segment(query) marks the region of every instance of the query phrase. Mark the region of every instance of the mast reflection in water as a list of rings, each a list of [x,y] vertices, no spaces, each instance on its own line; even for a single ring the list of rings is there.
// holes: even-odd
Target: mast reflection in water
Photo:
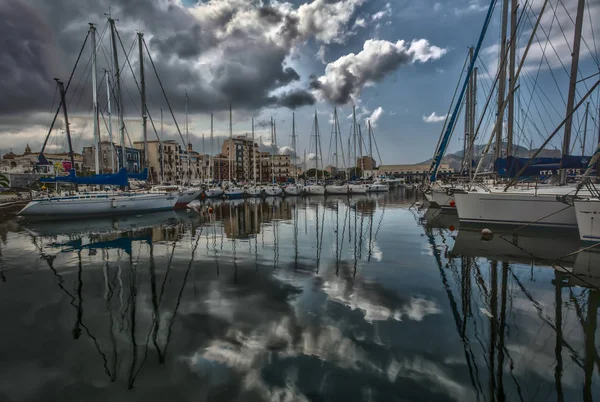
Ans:
[[[0,401],[78,400],[315,401],[490,401],[541,400],[588,401],[600,399],[597,328],[600,274],[600,254],[591,249],[580,253],[577,237],[538,233],[497,233],[491,241],[481,242],[479,232],[459,227],[456,216],[413,208],[414,195],[398,189],[385,194],[346,197],[276,198],[223,201],[211,200],[195,212],[150,214],[127,218],[23,225],[10,221],[1,224],[0,310],[4,319],[0,338],[3,380],[0,384]]]

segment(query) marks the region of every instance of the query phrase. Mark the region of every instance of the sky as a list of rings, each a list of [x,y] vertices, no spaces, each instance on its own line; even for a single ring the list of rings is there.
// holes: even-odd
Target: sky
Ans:
[[[331,157],[332,112],[337,106],[343,145],[348,144],[353,106],[364,134],[369,118],[383,164],[417,163],[432,158],[469,46],[475,46],[490,2],[486,0],[317,0],[292,1],[208,0],[4,0],[0,6],[0,56],[0,128],[0,150],[21,153],[27,143],[37,152],[44,141],[57,106],[55,77],[67,82],[92,21],[97,27],[99,106],[103,114],[100,124],[101,137],[107,139],[108,126],[105,69],[112,69],[110,33],[106,19],[109,12],[116,21],[118,55],[121,66],[123,106],[128,140],[141,141],[140,96],[134,76],[139,80],[138,32],[142,32],[148,110],[156,129],[149,123],[148,138],[188,139],[198,151],[210,152],[210,114],[214,114],[214,149],[229,133],[229,107],[231,103],[233,135],[250,133],[254,118],[256,139],[269,144],[269,118],[276,122],[278,148],[283,149],[291,144],[292,114],[295,116],[298,154],[314,152],[314,117],[316,112],[320,128],[322,152],[326,163]],[[519,90],[520,135],[516,142],[537,144],[564,118],[564,99],[568,86],[567,80],[576,0],[553,0],[541,23],[544,28],[530,51]],[[67,94],[70,124],[76,152],[92,142],[92,122],[91,45],[88,39]],[[484,117],[483,108],[497,67],[500,11],[498,4],[481,51],[477,112]],[[600,40],[600,0],[588,0],[584,27],[580,78],[598,71],[596,37]],[[518,33],[520,53],[524,49],[542,0],[532,0]],[[63,150],[66,144],[61,117],[48,142],[48,150]],[[460,150],[460,121],[448,152]],[[594,81],[593,77],[578,86],[580,96]],[[113,109],[113,135],[118,134],[117,113]],[[592,116],[598,108],[598,94],[592,96]],[[186,90],[189,110],[187,135],[185,128]],[[160,109],[164,114],[164,130],[160,131]],[[595,138],[589,133],[587,140],[590,147]],[[490,131],[483,118],[482,131]],[[582,122],[581,110],[574,120]],[[164,94],[154,71],[160,76]],[[544,34],[553,46],[548,49]],[[595,122],[589,119],[591,134]],[[558,139],[550,145],[560,147]]]

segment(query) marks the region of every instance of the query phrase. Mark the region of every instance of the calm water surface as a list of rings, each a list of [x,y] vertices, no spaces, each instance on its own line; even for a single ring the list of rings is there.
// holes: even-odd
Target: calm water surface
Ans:
[[[597,331],[600,273],[600,254],[588,251],[572,255],[580,246],[576,235],[551,233],[523,234],[496,233],[492,241],[482,242],[478,230],[459,229],[457,216],[416,208],[412,194],[397,189],[389,194],[349,198],[321,197],[212,202],[212,213],[162,213],[110,220],[19,224],[12,222],[1,223],[0,296],[0,401],[530,401],[600,401],[600,363]]]

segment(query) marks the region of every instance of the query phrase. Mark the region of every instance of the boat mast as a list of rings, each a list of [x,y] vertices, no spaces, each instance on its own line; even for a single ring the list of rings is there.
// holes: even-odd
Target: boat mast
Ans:
[[[296,142],[295,121],[295,113],[293,113],[292,128],[292,144],[294,159],[293,165],[294,167],[294,174],[295,180],[297,183],[298,177],[297,170],[297,163]]]
[[[209,166],[211,166],[212,171],[212,175],[211,180],[215,180],[214,161],[213,155],[214,151],[214,147],[213,126],[213,113],[211,113],[210,140],[210,146],[211,150],[210,151],[209,162]]]
[[[471,110],[471,132],[469,145],[468,166],[469,178],[471,179],[473,174],[472,167],[472,163],[474,156],[474,149],[475,133],[477,97],[477,85],[478,69],[476,66],[473,71],[472,82]]]
[[[108,131],[111,149],[111,172],[115,174],[115,146],[113,142],[112,127],[112,120],[111,101],[110,78],[109,71],[105,70],[106,87],[107,95],[107,104],[108,126]]]
[[[368,123],[368,128],[369,148],[369,156],[373,165],[375,165],[374,162],[372,144],[372,129],[370,119],[366,122]],[[374,172],[374,170],[375,166],[372,166]]]
[[[505,97],[506,73],[507,69],[505,57],[507,42],[507,33],[508,19],[507,17],[510,0],[503,0],[502,16],[501,37],[499,64],[500,72],[499,76],[497,104],[498,109],[496,123],[497,130],[496,131],[496,144],[494,161],[502,156],[502,141],[503,125],[504,109],[503,105]]]
[[[583,138],[582,147],[582,156],[585,156],[585,151],[587,136],[587,131],[589,112],[589,102],[587,102],[586,105],[585,115],[584,126]]]
[[[142,125],[142,129],[144,145],[144,162],[143,167],[149,169],[148,140],[147,135],[147,113],[146,94],[146,90],[144,72],[144,66],[143,43],[143,33],[138,32],[139,57],[140,69],[140,79],[141,105]]]
[[[334,117],[333,121],[334,127],[334,134],[335,140],[334,138],[335,144],[335,168],[337,172],[339,168],[338,149],[338,133],[337,112],[337,108],[338,107],[334,106]]]
[[[357,138],[357,130],[356,117],[355,106],[353,106],[353,155],[355,162],[355,166],[354,173],[355,177],[357,172],[358,167],[357,154],[357,142],[356,144]]]
[[[125,141],[123,106],[121,88],[121,75],[118,58],[116,36],[115,20],[111,18],[107,18],[111,26],[111,34],[113,53],[113,60],[114,64],[116,85],[117,93],[116,93],[119,117],[119,125],[121,148],[121,168],[126,168]]]
[[[578,5],[575,23],[574,37],[572,51],[572,59],[570,75],[570,80],[566,111],[567,117],[565,124],[564,138],[563,140],[562,155],[565,156],[570,153],[570,147],[572,127],[572,113],[574,109],[574,104],[576,92],[576,88],[580,51],[580,47],[584,12],[585,4],[585,0],[578,0]],[[562,159],[561,161],[561,173],[560,180],[561,184],[566,184],[566,172],[564,171]]]
[[[360,177],[361,179],[363,175],[364,167],[363,152],[362,145],[363,141],[362,136],[361,126],[359,123],[358,127],[358,131],[359,137],[358,136],[359,150],[359,156],[361,172],[360,173]]]
[[[319,159],[320,146],[319,129],[318,124],[317,111],[315,110],[314,122],[315,126],[315,146],[316,170],[315,175],[317,183],[318,185]]]
[[[68,117],[67,106],[65,96],[65,91],[63,81],[57,80],[59,86],[61,101],[63,107],[63,111],[65,122],[66,132],[68,141],[70,161],[71,161],[71,169],[75,170],[74,154],[72,144]]]
[[[271,153],[270,157],[271,173],[271,185],[272,183],[273,185],[275,176],[274,175],[274,169],[273,156]],[[271,141],[272,147],[274,144],[274,130],[275,130],[274,126],[274,122],[272,116],[271,118],[271,126],[270,124],[271,132]]]
[[[186,140],[185,149],[187,157],[187,181],[185,181],[185,183],[189,183],[191,178],[190,177],[190,162],[191,164],[189,149],[188,150],[189,144],[189,137],[188,116],[188,99],[187,90],[185,90],[185,126]]]
[[[232,127],[232,106],[230,102],[229,113],[229,153],[228,151],[229,162],[228,167],[229,165],[229,179],[231,182],[232,178],[232,166],[233,158],[232,154],[233,148]]]
[[[95,147],[95,173],[100,174],[100,163],[99,158],[100,154],[99,150],[100,144],[99,119],[97,85],[97,68],[96,35],[96,29],[95,24],[89,23],[90,28],[89,29],[91,35],[92,55],[92,70],[93,104],[93,132]]]
[[[509,57],[508,83],[510,88],[515,88],[515,67],[517,47],[517,18],[518,0],[511,0],[511,17],[510,21],[511,29],[511,39]],[[514,122],[514,109],[515,101],[514,91],[508,94],[508,104],[507,141],[506,158],[512,156],[513,150]]]
[[[163,110],[161,107],[160,112],[160,120],[161,126],[160,124],[161,130],[161,142],[160,146],[161,152],[161,182],[164,183],[164,136],[163,115]]]
[[[251,126],[252,132],[252,153],[253,173],[253,185],[256,186],[256,154],[254,150],[255,144],[255,137],[254,122],[254,118],[252,118],[252,128]]]

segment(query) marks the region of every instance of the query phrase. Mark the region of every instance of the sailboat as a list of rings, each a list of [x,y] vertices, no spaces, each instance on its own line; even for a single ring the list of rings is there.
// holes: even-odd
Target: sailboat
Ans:
[[[269,185],[264,186],[263,190],[266,196],[277,196],[282,195],[283,191],[281,187],[277,185],[275,175],[275,171],[274,166],[273,157],[271,154],[270,158],[271,172],[272,177]],[[278,149],[276,141],[276,130],[275,123],[271,117],[271,143],[274,147],[276,153]]]
[[[228,176],[229,181],[225,187],[224,194],[228,199],[233,199],[242,198],[244,194],[244,189],[236,185],[232,180],[233,175],[232,172],[232,162],[233,164],[235,159],[234,148],[234,144],[232,132],[232,107],[230,102],[229,117],[230,117],[229,128],[229,148],[228,156],[229,178]],[[237,165],[236,168],[237,171]]]
[[[215,198],[223,196],[223,190],[219,186],[211,185],[209,188],[204,190],[204,196],[208,198]],[[212,165],[213,183],[215,179],[215,165],[213,156],[212,156],[214,144],[213,115],[211,112],[211,130],[210,135],[211,155],[209,163],[211,167]],[[220,173],[221,169],[219,163],[219,180],[220,178]]]
[[[600,81],[596,82],[580,100],[576,106],[575,101],[581,32],[585,2],[581,0],[578,4],[575,32],[573,43],[569,91],[565,118],[544,143],[523,165],[519,171],[510,175],[509,184],[500,188],[487,188],[483,186],[465,191],[455,190],[453,194],[460,220],[466,222],[481,222],[514,225],[546,226],[555,227],[577,227],[575,210],[570,200],[575,196],[576,188],[565,184],[571,146],[570,136],[573,114],[597,87]],[[506,160],[507,166],[520,160],[511,156],[515,107],[514,94],[518,78],[540,21],[539,17],[531,35],[529,43],[525,49],[515,74],[515,56],[518,46],[512,46],[501,53],[500,85],[505,81],[505,69],[502,65],[506,56],[510,55],[509,78],[509,89],[505,99],[503,90],[499,92],[498,111],[496,125],[487,147],[487,151],[495,134],[498,154],[501,142],[504,107],[508,105],[507,155]],[[512,186],[530,168],[536,167],[537,157],[542,150],[564,125],[565,130],[560,171],[561,186],[548,186],[544,185],[521,189]],[[441,140],[432,164],[432,173],[430,179],[434,183],[438,167],[452,131],[452,124],[456,116],[485,33],[485,29],[481,36],[468,70],[467,77],[445,135]],[[511,31],[515,37],[518,30],[515,12],[511,19]],[[508,3],[504,6],[503,31],[506,31]],[[490,17],[492,5],[490,5],[485,27]],[[510,43],[516,43],[516,38],[511,38]],[[538,165],[538,174],[542,171]],[[580,197],[586,192],[579,192]],[[543,12],[543,7],[540,11],[540,17]]]
[[[319,183],[319,163],[321,147],[320,144],[320,137],[317,113],[315,109],[314,122],[313,126],[315,141],[315,182],[309,182],[304,186],[303,193],[307,195],[325,195],[325,187]]]
[[[353,106],[353,131],[352,131],[354,146],[354,152],[355,168],[354,172],[356,173],[358,170],[357,145],[357,140],[359,141],[359,147],[362,151],[362,138],[361,134],[358,139],[357,137],[358,131],[358,127],[356,119],[356,115],[355,106]],[[367,194],[367,187],[365,184],[357,183],[350,183],[348,186],[348,190],[349,194]],[[362,163],[362,155],[360,155],[360,159]],[[362,175],[362,168],[361,173]]]
[[[390,188],[389,184],[384,181],[379,179],[375,179],[372,183],[367,185],[367,192],[371,193],[376,192],[388,192]],[[375,139],[373,133],[370,118],[367,123],[368,125],[369,149],[369,156],[371,160],[371,163],[374,163],[373,153],[373,149],[372,144]]]
[[[338,144],[342,145],[341,144],[342,139],[341,134],[339,127],[339,121],[337,113],[337,108],[334,107],[333,123],[332,132],[333,138],[335,142],[335,171],[339,171],[339,159]],[[327,194],[337,195],[341,194],[342,195],[348,194],[349,190],[347,183],[341,183],[332,183],[327,185],[325,189]],[[342,162],[345,167],[345,162],[343,156],[343,146],[339,146],[342,151]]]
[[[42,217],[59,219],[69,216],[90,216],[145,212],[172,209],[177,201],[177,197],[169,193],[123,192],[73,192],[55,196],[48,193],[41,197],[34,199],[19,212],[20,216],[32,218]],[[71,169],[68,175],[42,179],[41,182],[56,183],[68,183],[73,185],[112,186],[128,187],[128,176],[125,166],[125,150],[123,114],[122,101],[119,108],[119,121],[121,129],[121,168],[119,172],[114,174],[100,174],[99,161],[99,144],[100,140],[98,98],[97,93],[96,48],[96,26],[91,23],[89,33],[91,37],[92,59],[93,113],[96,175],[89,177],[77,177],[75,171],[74,152],[72,146],[66,100],[66,91],[62,81],[56,80],[61,100],[48,134],[51,134],[53,125],[62,107],[71,162]],[[116,49],[114,20],[109,18],[112,36],[114,62],[116,70],[117,97],[121,100],[119,65]],[[40,161],[45,160],[43,147],[39,157]],[[145,102],[143,108],[145,115]]]
[[[178,197],[174,207],[176,209],[183,209],[187,207],[189,203],[199,198],[202,193],[200,188],[180,186],[176,185],[161,184],[152,187],[150,191],[152,193],[173,193]],[[142,105],[145,105],[145,86],[143,78],[144,74],[143,54],[140,54],[140,75],[142,78],[141,83],[142,101]],[[144,148],[145,156],[144,158],[147,164],[148,157],[147,152],[148,145],[147,140],[146,121],[145,108],[142,113],[143,121]],[[185,124],[186,136],[189,140],[188,121],[188,99],[186,91],[185,102]],[[163,129],[162,114],[161,114],[161,133]],[[188,164],[188,169],[190,163],[189,152],[187,156]],[[161,153],[163,152],[163,148],[161,145]],[[161,155],[161,159],[164,159],[164,155]]]
[[[284,187],[283,191],[284,191],[286,195],[301,195],[303,191],[303,186],[298,183],[297,155],[296,137],[295,124],[295,113],[293,113],[292,126],[292,144],[293,162],[294,176],[295,182]]]
[[[257,185],[256,176],[256,166],[257,162],[256,153],[254,149],[255,143],[254,119],[254,118],[252,118],[252,154],[251,158],[253,167],[253,180],[250,186],[245,189],[245,194],[249,197],[255,198],[262,196],[263,190],[260,186]],[[260,164],[260,157],[259,162]]]

